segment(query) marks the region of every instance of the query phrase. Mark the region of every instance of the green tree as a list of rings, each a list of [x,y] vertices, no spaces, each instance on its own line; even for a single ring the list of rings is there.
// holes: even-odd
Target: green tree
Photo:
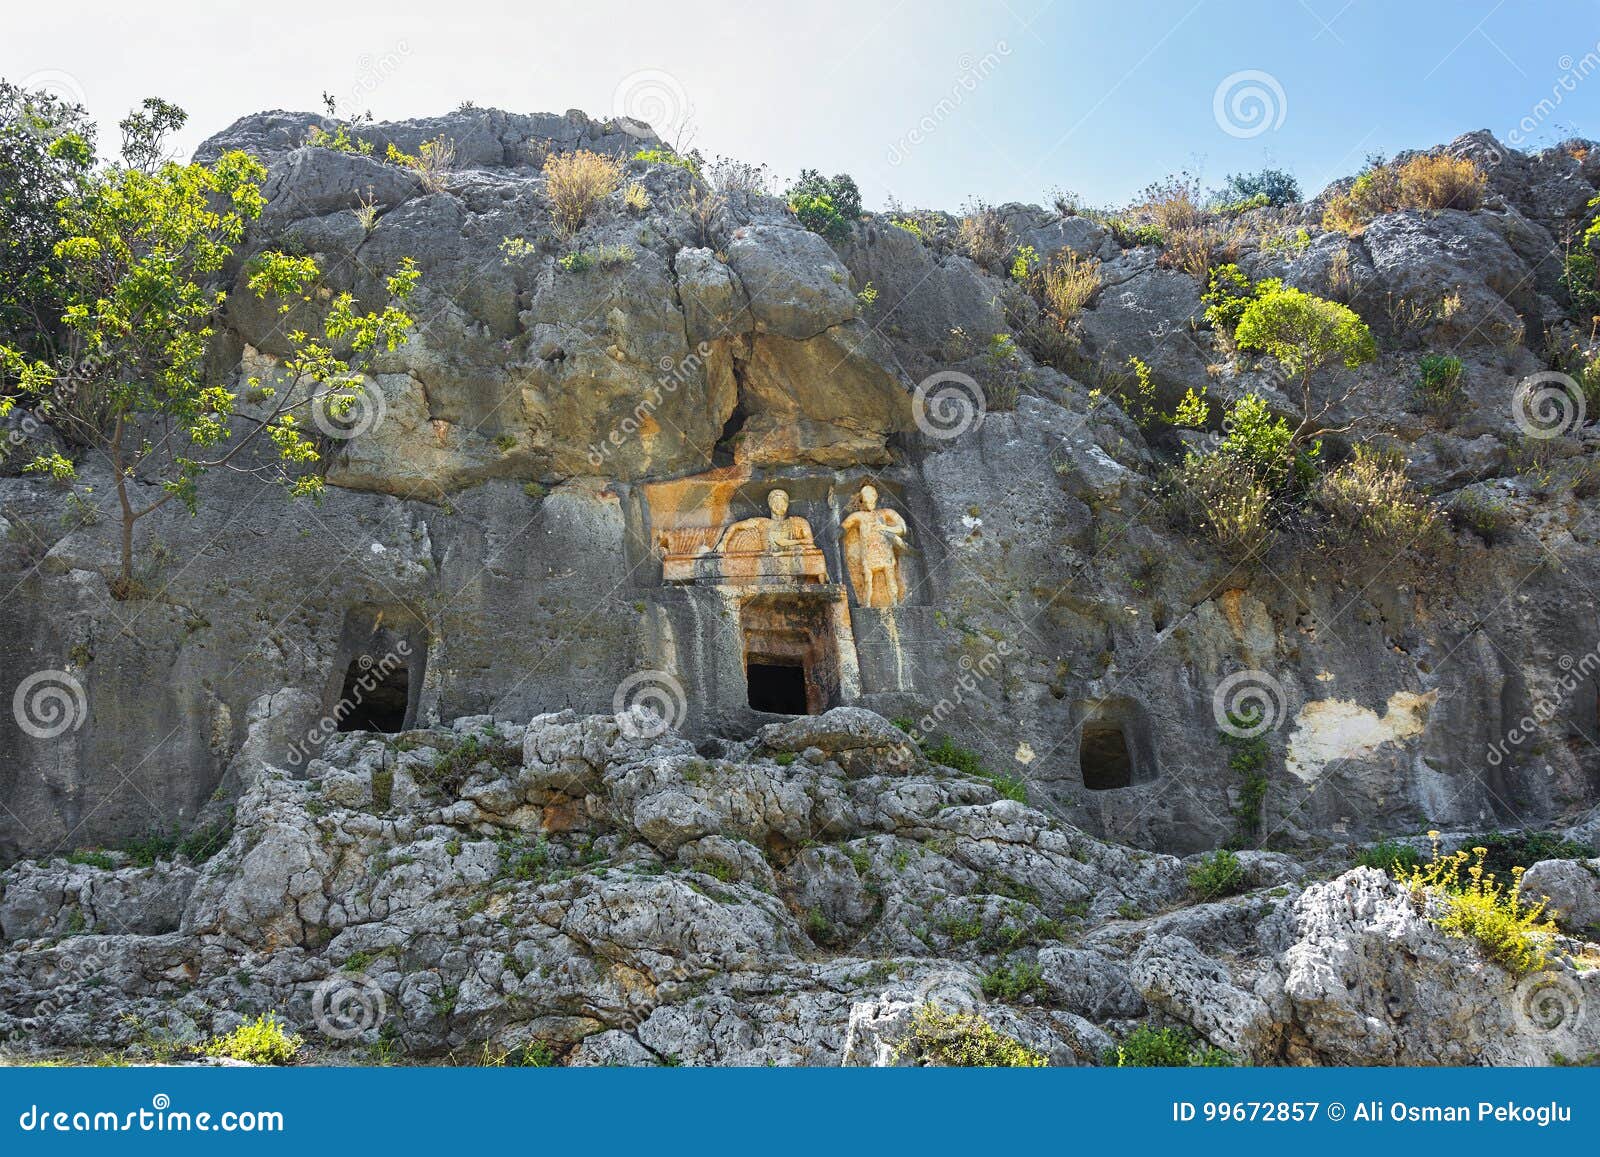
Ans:
[[[839,174],[829,180],[815,170],[805,169],[785,193],[790,207],[807,229],[834,240],[848,236],[851,225],[861,216],[861,201],[859,189],[849,174]]]
[[[218,380],[208,366],[211,337],[227,296],[211,284],[262,207],[262,164],[242,152],[229,152],[211,165],[160,162],[164,132],[182,122],[182,111],[158,101],[122,124],[130,149],[124,163],[85,177],[59,207],[63,233],[51,249],[53,285],[59,295],[61,340],[49,356],[33,356],[15,344],[0,344],[0,416],[20,400],[64,437],[77,457],[94,456],[110,468],[121,518],[121,566],[111,590],[120,598],[135,594],[133,535],[137,522],[177,499],[195,513],[200,479],[221,467],[285,484],[296,497],[320,492],[322,477],[309,468],[320,459],[302,418],[316,406],[337,419],[357,403],[365,387],[360,368],[379,352],[398,348],[413,322],[401,307],[419,276],[409,258],[385,282],[392,302],[377,312],[359,312],[350,292],[334,295],[314,334],[299,328],[288,336],[293,350],[270,381],[250,379],[244,407],[228,380]],[[280,314],[319,301],[319,269],[312,258],[269,252],[255,257],[248,273],[249,291],[279,303]],[[78,461],[53,451],[33,458],[23,469],[53,477],[82,498]]]
[[[53,249],[63,235],[57,204],[74,190],[93,165],[95,131],[81,107],[45,93],[30,92],[0,79],[0,344],[22,348],[39,357],[49,353],[57,328],[61,307],[56,284],[59,268]]]
[[[1234,338],[1240,349],[1261,351],[1277,360],[1288,376],[1297,381],[1301,395],[1301,421],[1290,442],[1295,448],[1324,434],[1346,431],[1356,423],[1354,419],[1338,426],[1327,425],[1328,417],[1362,387],[1358,379],[1341,392],[1316,403],[1310,385],[1317,372],[1336,363],[1352,369],[1376,359],[1376,342],[1369,327],[1349,307],[1288,287],[1276,287],[1253,298],[1241,313]]]

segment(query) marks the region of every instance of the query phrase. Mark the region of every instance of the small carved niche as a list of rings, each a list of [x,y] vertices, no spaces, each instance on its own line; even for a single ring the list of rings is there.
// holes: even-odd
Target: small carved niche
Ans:
[[[1122,727],[1114,723],[1092,723],[1084,725],[1080,745],[1080,768],[1084,786],[1090,790],[1106,790],[1130,786],[1133,782],[1133,759]]]
[[[1076,712],[1079,722],[1079,771],[1084,788],[1093,791],[1115,790],[1156,779],[1155,758],[1146,713],[1138,701],[1120,697],[1078,704]]]
[[[334,673],[328,691],[330,717],[336,721],[338,731],[399,732],[414,724],[426,663],[427,633],[416,616],[402,608],[365,605],[352,608],[346,613]]]
[[[828,605],[824,600],[771,594],[750,599],[741,606],[741,616],[748,705],[756,710],[782,714],[820,714],[837,703],[839,696],[839,663]]]

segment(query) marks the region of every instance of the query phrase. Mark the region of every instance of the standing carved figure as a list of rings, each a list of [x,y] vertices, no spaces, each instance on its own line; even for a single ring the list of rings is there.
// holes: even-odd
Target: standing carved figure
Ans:
[[[878,509],[878,491],[869,484],[864,484],[858,495],[859,509],[842,520],[843,548],[847,566],[861,606],[879,608],[894,606],[904,599],[906,592],[899,555],[910,549],[906,541],[907,525],[903,517],[892,509]]]

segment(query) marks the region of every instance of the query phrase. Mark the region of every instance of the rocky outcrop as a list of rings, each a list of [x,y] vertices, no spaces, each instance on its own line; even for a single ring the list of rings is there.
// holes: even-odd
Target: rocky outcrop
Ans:
[[[136,867],[23,863],[0,875],[0,1029],[33,1049],[121,1046],[153,1028],[178,1041],[225,1029],[257,1010],[275,1009],[331,1060],[386,1040],[416,1057],[533,1045],[569,1064],[890,1064],[916,1061],[904,1045],[923,1006],[971,1015],[1056,1064],[1100,1064],[1114,1040],[1147,1016],[1185,1026],[1252,1063],[1543,1063],[1600,1049],[1595,975],[1557,967],[1519,982],[1431,924],[1410,893],[1376,871],[1358,870],[1304,890],[1282,885],[1196,907],[1179,860],[1104,844],[998,793],[987,781],[927,762],[898,728],[864,710],[842,709],[773,726],[714,759],[672,733],[640,737],[653,716],[542,715],[523,727],[480,717],[399,735],[345,734],[297,780],[269,767],[243,790],[229,843],[205,863]]]

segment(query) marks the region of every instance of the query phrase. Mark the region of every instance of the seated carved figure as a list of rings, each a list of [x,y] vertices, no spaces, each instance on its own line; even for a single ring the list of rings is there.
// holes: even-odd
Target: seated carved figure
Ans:
[[[762,583],[826,583],[826,558],[815,544],[811,528],[806,518],[789,515],[789,495],[781,489],[774,489],[767,494],[769,515],[744,519],[727,526],[709,547],[691,544],[691,539],[709,538],[711,532],[678,530],[661,534],[664,580],[670,582],[701,581],[737,584]]]
[[[755,517],[735,522],[727,528],[715,548],[719,553],[792,553],[813,544],[812,532],[806,518],[788,515],[789,495],[783,489],[774,489],[766,495],[770,517]]]
[[[910,549],[906,541],[907,524],[900,514],[890,509],[879,509],[877,489],[868,484],[862,486],[858,496],[859,509],[842,520],[843,550],[850,576],[860,605],[875,608],[895,606],[905,598],[906,588],[899,555]]]

